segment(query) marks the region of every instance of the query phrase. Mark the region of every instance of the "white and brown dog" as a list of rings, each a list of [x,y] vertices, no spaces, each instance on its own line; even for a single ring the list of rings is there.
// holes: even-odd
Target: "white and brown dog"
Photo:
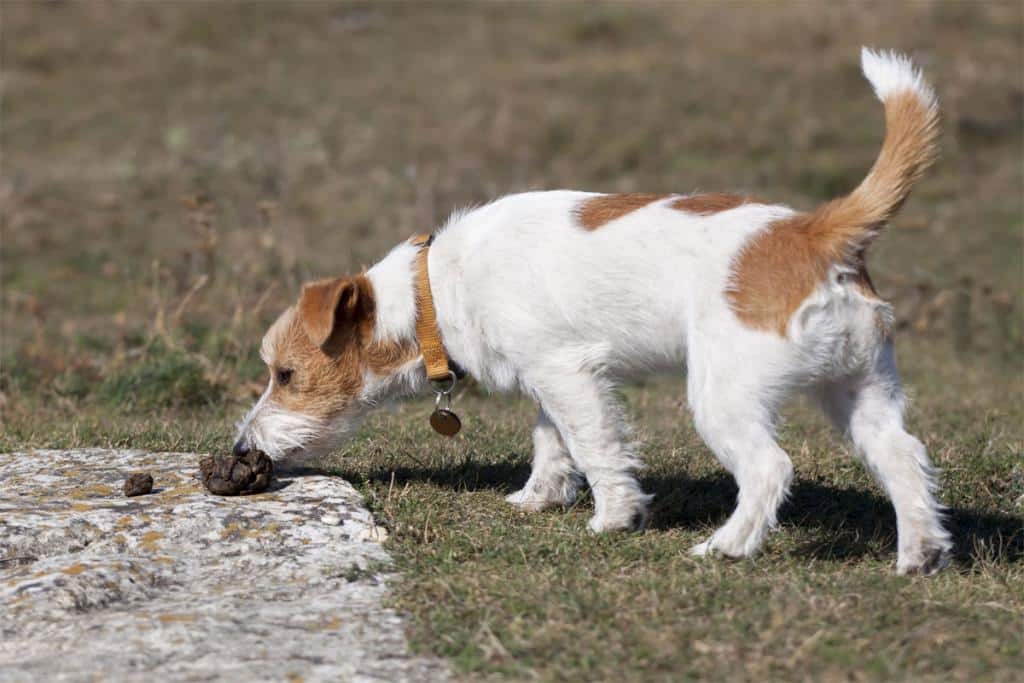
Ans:
[[[793,476],[791,460],[775,441],[774,426],[781,403],[797,390],[809,390],[844,434],[893,501],[898,519],[898,572],[930,573],[947,564],[951,543],[934,496],[934,474],[923,444],[903,428],[903,395],[893,356],[892,307],[877,296],[865,267],[865,253],[934,158],[938,115],[935,93],[905,56],[863,50],[862,69],[886,109],[886,134],[880,155],[866,178],[852,193],[809,212],[732,195],[599,194],[565,191],[520,193],[452,216],[430,241],[409,240],[363,274],[311,282],[266,333],[260,353],[270,369],[269,387],[240,425],[236,452],[257,448],[276,458],[331,449],[361,414],[387,397],[445,388],[450,361],[492,389],[523,391],[539,403],[531,476],[523,489],[508,496],[509,502],[531,510],[571,504],[584,477],[593,492],[596,510],[588,525],[594,532],[637,528],[645,522],[649,500],[635,477],[641,462],[627,439],[612,391],[617,382],[632,373],[686,366],[688,400],[700,435],[739,484],[738,506],[726,523],[692,552],[747,557],[759,549]]]

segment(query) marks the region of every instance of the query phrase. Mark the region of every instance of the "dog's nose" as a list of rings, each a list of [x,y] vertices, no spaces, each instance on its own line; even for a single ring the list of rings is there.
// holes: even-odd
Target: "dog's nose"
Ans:
[[[250,449],[243,438],[239,438],[236,442],[233,447],[233,455],[237,457],[243,457],[249,453]]]

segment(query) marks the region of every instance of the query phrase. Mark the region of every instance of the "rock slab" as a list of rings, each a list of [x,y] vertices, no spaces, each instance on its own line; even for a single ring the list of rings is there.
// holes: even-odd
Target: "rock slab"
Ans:
[[[0,454],[0,675],[0,681],[205,681],[209,680],[394,681],[445,681],[450,675],[438,661],[409,654],[399,616],[382,605],[387,589],[389,557],[379,543],[387,533],[375,523],[357,491],[339,477],[283,474],[269,491],[248,497],[224,498],[205,493],[195,475],[200,455],[132,450],[40,450]],[[120,491],[126,474],[137,471],[152,472],[156,484],[151,495],[127,498]]]

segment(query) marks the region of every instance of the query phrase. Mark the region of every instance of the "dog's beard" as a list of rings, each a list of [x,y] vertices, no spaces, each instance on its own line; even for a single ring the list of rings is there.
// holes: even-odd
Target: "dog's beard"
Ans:
[[[323,432],[323,423],[315,418],[287,410],[261,400],[238,426],[240,437],[252,448],[262,451],[275,460],[282,459],[290,453],[302,450],[306,444],[318,439]]]
[[[275,460],[286,460],[294,462],[302,462],[327,454],[341,445],[353,430],[354,419],[345,415],[329,420],[314,417],[288,410],[276,405],[261,401],[239,425],[240,434],[252,448],[262,451]]]

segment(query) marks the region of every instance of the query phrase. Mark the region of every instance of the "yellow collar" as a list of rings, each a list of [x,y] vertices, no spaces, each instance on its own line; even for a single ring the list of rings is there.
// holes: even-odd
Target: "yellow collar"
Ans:
[[[442,342],[437,323],[436,313],[431,292],[428,268],[428,260],[429,248],[433,240],[433,235],[418,235],[409,240],[413,245],[421,247],[416,257],[414,282],[416,305],[416,330],[417,340],[423,357],[428,379],[434,382],[454,381],[454,375]]]
[[[414,285],[416,305],[416,329],[417,339],[424,361],[427,377],[436,395],[435,407],[429,421],[435,431],[447,437],[454,437],[461,430],[461,421],[451,409],[452,393],[458,380],[463,374],[456,364],[450,361],[444,349],[437,321],[430,285],[428,267],[429,248],[433,240],[433,235],[419,235],[409,241],[420,249],[416,257]]]

